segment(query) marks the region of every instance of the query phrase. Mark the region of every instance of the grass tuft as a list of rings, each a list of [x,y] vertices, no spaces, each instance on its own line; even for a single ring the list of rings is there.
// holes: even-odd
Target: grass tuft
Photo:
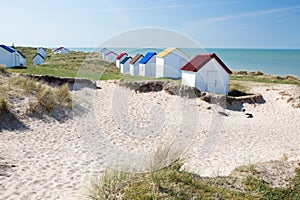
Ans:
[[[244,85],[244,84],[235,83],[231,83],[229,84],[228,95],[231,96],[236,97],[240,96],[244,96],[251,95],[250,91],[249,93],[249,88]]]
[[[0,100],[0,114],[7,113],[8,111],[8,104],[6,100],[2,95],[1,93]]]
[[[0,64],[0,73],[5,74],[7,73],[7,70],[5,65]]]
[[[71,95],[69,91],[69,87],[68,83],[66,83],[59,88],[57,88],[56,93],[57,98],[59,103],[62,105],[64,105],[68,107],[71,107],[72,99],[71,100]]]
[[[105,171],[103,175],[100,177],[94,178],[90,183],[89,187],[87,188],[87,192],[85,195],[88,199],[93,200],[118,199],[116,198],[120,192],[120,188],[124,187],[126,184],[125,180],[131,177],[130,173],[110,169]]]
[[[56,107],[60,106],[61,107],[71,107],[71,93],[70,95],[68,84],[64,84],[62,87],[54,88],[30,78],[19,76],[12,76],[2,80],[3,83],[0,88],[1,98],[1,107],[3,111],[8,108],[8,104],[3,97],[8,96],[11,100],[17,96],[23,95],[29,98],[29,109],[27,110],[28,114],[38,112],[36,113],[41,113],[45,111],[50,112]]]

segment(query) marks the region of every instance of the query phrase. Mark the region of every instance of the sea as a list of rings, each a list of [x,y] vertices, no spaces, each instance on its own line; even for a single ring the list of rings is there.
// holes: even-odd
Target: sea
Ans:
[[[249,71],[260,71],[266,74],[277,75],[281,76],[292,75],[296,76],[300,79],[300,49],[248,49],[214,48],[199,49],[197,48],[182,48],[180,49],[191,57],[191,58],[197,54],[208,53],[216,53],[218,56],[231,70],[236,71],[246,70]],[[135,54],[139,53],[144,55],[148,52],[153,51],[158,53],[165,48],[109,48],[107,49],[112,50],[117,53],[126,52],[133,57]],[[86,52],[100,51],[100,48],[69,48],[70,50]]]

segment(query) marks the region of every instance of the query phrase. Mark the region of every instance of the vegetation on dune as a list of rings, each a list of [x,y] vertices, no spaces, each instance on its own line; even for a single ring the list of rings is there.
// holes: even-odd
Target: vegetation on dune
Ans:
[[[121,75],[118,68],[112,63],[106,61],[100,58],[99,53],[95,52],[91,53],[80,52],[70,51],[70,53],[61,55],[57,54],[53,54],[51,50],[47,48],[47,56],[44,63],[38,66],[33,65],[32,59],[36,52],[36,48],[26,47],[15,47],[15,49],[21,51],[27,58],[27,68],[17,69],[8,69],[9,72],[34,74],[54,76],[63,77],[75,77],[86,78],[94,80],[120,79]]]
[[[248,175],[240,181],[242,185],[238,187],[234,185],[235,183],[235,179],[228,177],[206,178],[202,178],[196,175],[180,170],[182,165],[182,161],[176,161],[169,166],[157,171],[146,173],[135,174],[111,170],[106,171],[103,176],[97,179],[93,179],[90,184],[86,197],[91,200],[114,199],[228,199],[232,200],[243,199],[300,199],[300,169],[296,170],[297,175],[291,182],[290,186],[286,188],[272,188],[267,182],[262,179],[256,178],[252,175]]]
[[[0,65],[0,72],[1,74],[5,74],[7,71],[6,67],[4,66],[6,65]]]
[[[34,66],[32,62],[32,58],[36,52],[36,48],[26,47],[15,47],[15,49],[21,51],[27,58],[27,68],[21,69],[8,69],[9,72],[21,73],[25,73],[45,75],[55,76],[62,77],[77,77],[86,78],[94,80],[98,80],[119,79],[128,81],[145,80],[162,80],[180,82],[180,80],[175,80],[164,78],[159,79],[152,77],[135,77],[121,74],[118,68],[112,63],[106,61],[100,58],[99,53],[95,52],[88,53],[84,52],[79,52],[71,51],[70,53],[62,55],[57,54],[53,54],[51,50],[47,48],[47,57],[44,63],[39,66]],[[244,71],[236,71],[230,76],[230,80],[241,81],[249,81],[267,83],[289,84],[293,84],[300,85],[300,81],[297,77],[289,75],[284,77],[280,76],[275,76],[267,75],[259,71],[250,72]]]
[[[251,95],[253,94],[249,92],[249,88],[243,84],[231,82],[229,85],[228,91],[228,95],[231,96],[235,97],[240,96],[244,96]]]
[[[45,111],[49,112],[53,110],[56,106],[65,107],[71,107],[71,95],[68,88],[68,84],[63,85],[62,87],[54,88],[36,81],[32,79],[26,77],[16,76],[9,77],[5,77],[0,80],[1,85],[0,88],[0,92],[1,96],[0,101],[0,113],[7,112],[11,104],[12,107],[14,103],[14,99],[24,99],[25,97],[29,99],[29,104],[27,109],[28,113],[44,112]]]
[[[2,96],[4,96],[1,92],[0,95],[0,114],[2,114],[8,112],[8,105],[6,99]]]
[[[233,72],[233,73],[230,77],[231,80],[245,81],[249,81],[265,83],[287,84],[292,84],[299,85],[300,87],[300,80],[295,76],[290,75],[284,76],[277,76],[267,75],[259,71],[255,72],[239,71],[235,72]]]

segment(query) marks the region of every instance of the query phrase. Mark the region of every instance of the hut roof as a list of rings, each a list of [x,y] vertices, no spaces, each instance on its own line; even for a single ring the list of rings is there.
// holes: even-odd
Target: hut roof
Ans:
[[[1,47],[7,51],[11,53],[17,52],[15,50],[9,47],[4,45],[0,45],[0,47]]]
[[[16,51],[24,58],[26,58],[26,56],[19,51]]]
[[[116,58],[116,60],[120,60],[124,55],[129,55],[127,53],[123,52],[119,54]]]
[[[152,57],[156,55],[156,53],[154,52],[148,52],[140,62],[142,64],[146,64]]]
[[[44,58],[40,53],[36,53],[34,57],[33,56],[33,60],[36,56],[39,56],[43,58],[44,60]]]
[[[117,56],[119,55],[113,51],[110,51],[105,54],[106,55],[113,54]]]
[[[213,53],[214,54],[199,54],[197,55],[191,60],[182,67],[181,66],[181,70],[197,72],[198,71],[204,66],[212,59],[214,58],[224,69],[228,74],[232,74],[231,70],[227,67],[217,55]]]
[[[136,55],[130,62],[130,64],[135,64],[135,61],[136,63],[139,59],[144,57],[144,56],[140,54],[136,54]]]
[[[120,61],[120,64],[125,64],[128,60],[132,58],[131,56],[128,56],[126,57]]]
[[[188,58],[190,57],[178,48],[169,48],[171,47],[167,48],[158,54],[156,55],[159,57],[163,58],[169,54],[177,50],[183,55]]]

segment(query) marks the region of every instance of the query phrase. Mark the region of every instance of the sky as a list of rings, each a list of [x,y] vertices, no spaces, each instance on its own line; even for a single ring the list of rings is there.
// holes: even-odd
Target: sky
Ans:
[[[32,46],[55,47],[59,46],[74,47],[96,47],[113,37],[128,31],[152,27],[170,30],[180,33],[194,40],[202,46],[208,48],[293,48],[300,49],[300,0],[294,0],[180,0],[153,0],[149,1],[137,0],[55,0],[48,1],[32,0],[26,1],[22,0],[0,0],[0,43],[9,45],[13,43],[17,46]]]

